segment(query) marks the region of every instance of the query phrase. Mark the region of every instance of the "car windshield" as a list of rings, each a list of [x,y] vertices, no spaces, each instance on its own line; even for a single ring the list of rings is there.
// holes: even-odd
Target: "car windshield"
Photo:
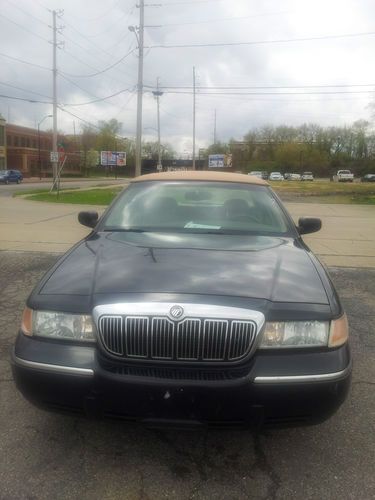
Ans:
[[[8,172],[6,170],[0,170],[0,175],[4,175]]]
[[[267,186],[235,183],[211,182],[141,182],[132,184],[117,200],[109,211],[102,224],[101,230],[114,231],[165,232],[233,234],[284,235],[289,231],[288,221],[275,197]]]
[[[341,169],[340,174],[350,174],[352,173],[348,170],[342,170]]]

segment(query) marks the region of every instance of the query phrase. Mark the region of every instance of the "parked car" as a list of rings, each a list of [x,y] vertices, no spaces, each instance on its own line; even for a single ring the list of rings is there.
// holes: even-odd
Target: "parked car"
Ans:
[[[361,178],[361,182],[375,182],[375,174],[367,174],[365,175]]]
[[[252,171],[247,175],[251,175],[259,178],[262,178],[262,172],[260,171]]]
[[[300,217],[297,227],[278,198],[265,181],[250,176],[227,173],[197,171],[150,174],[133,179],[100,219],[93,211],[80,212],[78,219],[93,231],[56,262],[28,297],[12,356],[13,373],[18,389],[34,404],[50,410],[120,418],[152,425],[190,424],[195,425],[296,425],[317,423],[331,416],[344,401],[350,384],[351,364],[346,315],[332,283],[323,266],[303,242],[300,236],[320,230],[321,219]]]
[[[288,180],[293,181],[297,181],[301,180],[301,175],[297,173],[290,173],[288,177]],[[284,176],[285,177],[286,173]]]
[[[314,179],[313,173],[311,172],[303,172],[303,174],[301,176],[301,181],[313,181]]]
[[[283,181],[284,179],[283,175],[279,172],[271,172],[271,174],[269,176],[269,180],[272,181]]]
[[[18,170],[0,170],[0,182],[2,182],[6,184],[8,184],[11,182],[15,182],[18,184],[23,180],[23,176],[21,172]]]
[[[337,178],[338,182],[353,182],[354,178],[354,174],[349,171],[351,170],[339,170],[337,173]]]

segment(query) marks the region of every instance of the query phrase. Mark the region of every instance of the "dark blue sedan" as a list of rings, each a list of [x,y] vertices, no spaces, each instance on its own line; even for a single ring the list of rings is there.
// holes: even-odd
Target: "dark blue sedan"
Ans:
[[[0,182],[2,182],[6,184],[8,184],[11,182],[15,182],[18,184],[23,180],[23,176],[21,172],[18,170],[0,170]]]

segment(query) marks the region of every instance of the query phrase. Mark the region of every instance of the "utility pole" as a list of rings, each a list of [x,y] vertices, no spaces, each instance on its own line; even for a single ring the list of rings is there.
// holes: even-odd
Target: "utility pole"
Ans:
[[[215,108],[214,117],[214,138],[213,136],[214,141],[214,145],[216,144],[217,140],[217,131],[216,127],[217,119],[217,111]]]
[[[136,137],[136,157],[135,176],[141,176],[142,158],[142,121],[143,87],[143,69],[144,47],[144,0],[140,0],[138,6],[140,10],[140,18],[138,32],[138,47],[139,51],[138,70],[137,99],[137,114]],[[136,34],[135,28],[134,31]]]
[[[195,145],[196,133],[196,80],[195,67],[193,67],[193,152],[192,165],[192,169],[195,170],[196,169],[195,160],[195,151],[196,143]]]
[[[53,18],[53,130],[52,153],[53,158],[52,159],[53,185],[56,189],[56,184],[58,168],[57,135],[57,28],[56,21],[57,13],[55,10],[52,12]]]
[[[160,98],[163,94],[164,93],[159,90],[159,76],[157,79],[157,90],[152,92],[155,97],[156,97],[157,103],[157,118],[158,140],[158,155],[157,170],[160,171],[162,170],[161,149],[161,141],[160,120],[160,104],[159,100]]]

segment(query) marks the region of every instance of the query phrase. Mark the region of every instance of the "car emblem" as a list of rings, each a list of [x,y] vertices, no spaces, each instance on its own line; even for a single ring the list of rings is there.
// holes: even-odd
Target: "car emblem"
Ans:
[[[175,319],[179,319],[184,314],[184,310],[181,306],[177,305],[175,305],[171,307],[170,312],[170,316]]]

